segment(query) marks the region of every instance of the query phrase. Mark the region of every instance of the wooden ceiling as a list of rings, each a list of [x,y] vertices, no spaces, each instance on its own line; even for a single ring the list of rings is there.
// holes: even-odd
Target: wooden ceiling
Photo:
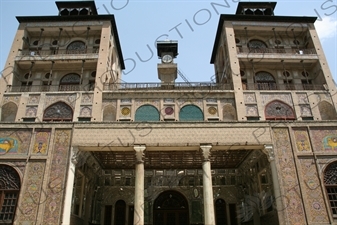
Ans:
[[[178,168],[191,169],[200,169],[202,166],[203,159],[202,155],[200,151],[146,151],[145,156],[144,163],[145,169],[174,169]],[[136,160],[135,157],[135,152],[131,151],[93,151],[92,154],[98,161],[103,169],[134,169]],[[220,150],[216,151],[212,151],[210,160],[212,169],[221,168],[237,168],[247,157],[253,150]]]

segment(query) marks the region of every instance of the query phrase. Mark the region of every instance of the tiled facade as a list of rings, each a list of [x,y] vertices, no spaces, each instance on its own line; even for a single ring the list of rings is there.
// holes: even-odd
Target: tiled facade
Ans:
[[[94,224],[115,225],[216,224],[239,225],[270,225],[337,224],[337,175],[336,166],[337,136],[336,89],[313,24],[317,18],[275,16],[273,12],[276,3],[239,2],[236,15],[221,15],[211,58],[216,74],[215,83],[174,83],[178,71],[174,59],[177,55],[177,43],[173,41],[157,41],[158,56],[163,61],[158,64],[159,83],[120,83],[124,62],[113,15],[98,15],[93,1],[78,2],[57,2],[59,16],[33,17],[18,17],[19,25],[0,85],[0,224],[90,225]]]

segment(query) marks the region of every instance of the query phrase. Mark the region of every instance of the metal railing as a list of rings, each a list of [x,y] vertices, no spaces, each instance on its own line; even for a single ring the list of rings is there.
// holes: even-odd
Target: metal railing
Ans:
[[[230,84],[222,84],[206,82],[192,82],[188,83],[183,82],[179,83],[166,84],[160,83],[119,83],[103,84],[103,91],[120,91],[139,90],[143,91],[147,90],[151,91],[152,90],[233,90],[233,86]],[[72,85],[40,85],[18,86],[7,86],[7,92],[66,92],[89,91],[93,91],[95,87],[95,84],[78,85],[74,84]],[[323,85],[303,84],[287,84],[265,83],[255,83],[251,84],[243,84],[243,90],[325,90]]]
[[[38,49],[23,50],[19,51],[19,52],[18,56],[22,56],[22,57],[26,56],[33,57],[39,56],[56,55],[69,55],[88,54],[98,54],[99,50],[98,48],[92,48],[77,50],[58,49],[41,50],[37,48]]]
[[[315,49],[302,49],[284,48],[249,48],[237,47],[237,50],[238,54],[241,53],[252,53],[263,54],[267,53],[278,54],[295,54],[299,55],[308,54],[316,54],[316,53]]]
[[[254,83],[252,84],[245,84],[243,87],[244,90],[325,90],[323,85],[305,84],[286,84],[266,83]]]
[[[219,84],[207,82],[191,83],[186,83],[181,83],[164,84],[160,83],[121,83],[103,84],[103,91],[115,91],[138,90],[143,90],[141,91],[148,90],[233,90],[232,85],[228,84]],[[75,85],[39,85],[17,86],[13,86],[7,85],[7,92],[54,92],[67,91],[71,92],[82,91],[93,91],[95,87],[95,84],[79,85],[73,84]]]
[[[93,91],[94,89],[94,85],[89,84],[85,85],[77,85],[73,84],[75,85],[39,85],[19,86],[7,86],[7,92],[65,92],[70,91],[68,92],[87,91]]]
[[[153,90],[233,90],[233,88],[231,84],[221,84],[206,82],[190,82],[188,83],[183,82],[179,83],[119,83],[105,84],[103,90],[106,91],[112,91],[135,90],[144,89]]]

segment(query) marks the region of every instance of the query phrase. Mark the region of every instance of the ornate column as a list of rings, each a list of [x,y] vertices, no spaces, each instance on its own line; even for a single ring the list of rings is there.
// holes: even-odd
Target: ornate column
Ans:
[[[276,204],[276,209],[278,213],[279,220],[281,223],[281,218],[282,218],[280,214],[283,210],[281,195],[280,188],[275,160],[275,156],[274,152],[273,147],[272,145],[264,145],[264,147],[263,151],[267,156],[268,160],[270,164],[272,175],[273,186]]]
[[[136,151],[136,156],[135,177],[135,187],[134,208],[134,225],[143,225],[144,223],[144,163],[143,159],[144,155],[144,151],[147,147],[144,145],[137,145],[139,146],[134,146],[134,150]]]
[[[77,146],[73,146],[72,148],[71,146],[71,155],[69,158],[69,168],[67,174],[67,181],[65,191],[65,198],[64,202],[63,213],[62,224],[70,224],[71,210],[72,202],[73,188],[75,176],[75,168],[78,162],[78,148]]]
[[[200,147],[202,151],[203,159],[204,159],[202,167],[203,169],[203,189],[204,209],[204,224],[211,225],[215,225],[214,207],[213,194],[212,182],[211,171],[210,155],[212,146],[210,145],[201,145]]]

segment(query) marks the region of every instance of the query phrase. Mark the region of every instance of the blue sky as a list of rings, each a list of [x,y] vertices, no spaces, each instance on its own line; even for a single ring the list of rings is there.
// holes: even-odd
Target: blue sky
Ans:
[[[210,59],[220,14],[235,14],[238,0],[213,0],[209,1],[187,0],[178,1],[168,0],[151,0],[95,0],[99,14],[115,14],[116,21],[126,67],[122,79],[127,82],[159,82],[157,72],[157,64],[159,60],[156,55],[155,41],[160,35],[162,40],[166,38],[178,41],[178,50],[179,54],[175,61],[180,69],[190,81],[209,81],[214,73],[214,67],[210,63]],[[279,0],[276,6],[275,15],[286,16],[315,16],[319,18],[315,25],[318,31],[330,68],[335,80],[337,81],[337,4],[337,0]],[[57,15],[58,11],[54,0],[34,0],[28,1],[0,0],[0,67],[2,71],[18,25],[15,16]],[[229,6],[217,8],[218,12],[212,7],[211,2]],[[180,77],[177,81],[183,82]]]

